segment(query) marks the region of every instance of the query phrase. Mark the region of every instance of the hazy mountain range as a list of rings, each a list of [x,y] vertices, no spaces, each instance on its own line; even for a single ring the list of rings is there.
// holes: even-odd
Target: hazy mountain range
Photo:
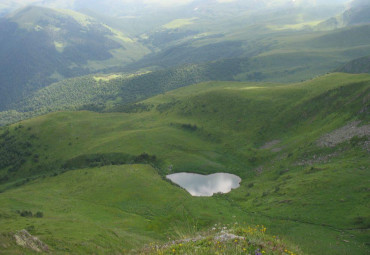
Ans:
[[[315,52],[317,47],[326,47],[324,40],[339,40],[330,37],[330,33],[337,33],[340,39],[343,33],[363,33],[356,49],[351,50],[345,45],[340,46],[341,54],[336,53],[322,61],[322,53],[312,52],[309,60],[327,66],[317,74],[338,68],[340,64],[363,55],[367,48],[366,26],[369,22],[369,10],[365,2],[355,1],[350,3],[343,1],[214,1],[188,1],[181,4],[165,4],[154,1],[140,2],[124,1],[111,3],[98,1],[94,2],[72,1],[33,1],[37,6],[24,7],[5,15],[0,21],[0,55],[2,60],[0,64],[2,72],[0,78],[0,110],[19,109],[15,105],[18,101],[31,96],[37,90],[64,79],[99,72],[144,72],[188,64],[198,64],[225,59],[255,57],[258,64],[253,66],[245,64],[239,74],[235,73],[234,78],[238,80],[266,80],[281,77],[280,73],[289,70],[283,64],[282,69],[273,75],[269,66],[282,49],[292,46],[291,53],[300,51],[304,48]],[[297,33],[305,33],[307,37],[305,44],[294,44]],[[366,25],[362,28],[355,28],[349,32],[335,32],[336,29],[356,25]],[[2,4],[13,8],[29,2],[26,1],[9,1]],[[108,16],[108,7],[133,13],[119,13]],[[39,6],[48,6],[78,9],[82,12],[64,9],[52,9]],[[288,66],[292,58],[285,51],[284,57]],[[274,53],[268,58],[262,54],[268,52]],[[327,39],[320,31],[328,31]],[[301,80],[300,76],[296,74],[294,80]]]
[[[297,255],[310,254],[327,255],[368,254],[370,237],[369,172],[370,110],[370,4],[363,0],[110,0],[1,0],[0,9],[0,254],[256,254]],[[205,175],[224,173],[236,175],[241,185],[229,193],[217,193],[210,197],[193,197],[186,189],[172,183],[166,176],[175,173],[195,173]]]

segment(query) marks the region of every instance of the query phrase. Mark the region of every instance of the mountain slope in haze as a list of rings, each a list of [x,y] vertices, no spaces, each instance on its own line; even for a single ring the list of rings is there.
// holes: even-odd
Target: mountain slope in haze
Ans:
[[[0,65],[2,72],[0,79],[0,109],[5,109],[10,103],[20,99],[31,92],[64,78],[78,76],[113,66],[123,65],[138,59],[147,53],[147,49],[122,33],[115,30],[85,15],[67,10],[55,10],[30,6],[22,9],[0,20],[0,56],[1,60]]]
[[[142,110],[125,113],[59,112],[42,116],[3,128],[0,135],[0,187],[1,213],[0,222],[3,236],[31,225],[33,231],[58,252],[75,252],[97,248],[103,253],[134,247],[139,243],[165,240],[179,230],[211,228],[219,222],[265,224],[271,233],[295,243],[307,254],[366,254],[370,220],[367,188],[369,157],[368,143],[370,134],[369,119],[369,74],[356,75],[335,73],[305,82],[294,84],[222,82],[209,82],[181,88],[140,102],[137,107]],[[211,198],[192,198],[177,186],[165,185],[158,175],[184,171],[206,174],[218,172],[227,172],[239,175],[242,179],[241,187],[226,195],[217,195]],[[16,210],[45,211],[44,218],[22,218]],[[80,243],[93,221],[96,230],[87,235],[89,242]],[[123,165],[133,163],[150,164],[156,169],[150,168]],[[125,216],[125,225],[116,225],[117,215]],[[175,203],[164,204],[165,196]],[[124,238],[124,247],[119,247],[120,239]]]
[[[362,25],[327,31],[315,31],[275,30],[263,28],[251,35],[257,28],[249,27],[251,34],[241,30],[228,35],[238,40],[229,41],[222,37],[218,38],[203,38],[198,42],[194,40],[182,45],[174,46],[144,58],[126,67],[132,71],[144,67],[166,67],[173,66],[171,68],[149,72],[145,71],[130,73],[116,73],[101,75],[93,75],[64,80],[46,87],[9,106],[9,110],[0,113],[0,126],[34,116],[57,110],[72,110],[85,109],[97,111],[127,110],[127,105],[170,90],[200,82],[214,80],[262,81],[281,82],[295,82],[309,79],[336,70],[353,59],[366,55],[370,49],[370,25]],[[213,57],[217,58],[233,52],[248,55],[252,57],[239,57],[198,64],[179,65],[184,62],[199,62]],[[254,42],[248,43],[254,38]],[[204,45],[198,46],[199,42]]]
[[[53,10],[40,7],[28,7],[12,14],[3,19],[0,25],[0,55],[3,60],[0,67],[2,68],[0,110],[13,110],[9,105],[22,99],[38,89],[57,81],[98,71],[135,73],[142,68],[151,70],[164,69],[185,64],[201,63],[228,58],[249,57],[257,56],[280,48],[279,39],[294,34],[298,31],[280,31],[278,27],[272,27],[270,23],[288,27],[296,22],[307,23],[320,19],[324,19],[338,11],[341,7],[317,7],[313,5],[303,9],[299,3],[289,6],[290,10],[269,8],[267,3],[246,2],[222,3],[215,1],[194,1],[187,5],[161,9],[161,17],[146,15],[150,22],[143,22],[143,17],[123,18],[117,19],[113,22],[106,22],[121,30],[116,30],[97,21],[103,16],[96,15],[97,19],[76,12],[63,10]],[[303,78],[303,70],[310,65],[315,67],[323,73],[327,70],[334,70],[333,63],[338,60],[338,53],[328,57],[320,55],[321,51],[310,55],[318,57],[307,63],[305,58],[301,59],[304,65],[296,67],[284,66],[283,70],[270,72],[269,61],[262,57],[259,62],[257,70],[245,70],[237,79],[247,80],[249,76],[253,80],[275,79],[277,77],[288,77],[284,72],[293,72],[294,81],[305,79],[310,76],[311,72]],[[131,31],[137,30],[135,34],[139,38],[131,38],[123,33],[128,26]],[[136,23],[143,24],[146,30],[136,29]],[[283,62],[288,64],[292,58],[288,55]],[[327,64],[323,62],[319,68],[317,63],[327,59]],[[247,12],[252,5],[254,12]],[[266,70],[268,74],[261,74],[261,70]],[[303,52],[300,47],[296,52]],[[351,59],[359,56],[354,54]],[[153,27],[152,31],[147,24]]]
[[[337,72],[350,73],[370,73],[370,56],[366,56],[368,57],[364,57],[353,60],[341,67],[336,70]]]
[[[0,112],[0,125],[4,125],[18,121],[27,118],[47,113],[52,111],[65,110],[74,110],[83,109],[97,111],[129,111],[129,104],[136,102],[167,91],[201,82],[215,80],[233,80],[235,76],[241,71],[242,64],[248,62],[248,59],[230,59],[195,65],[188,65],[162,70],[132,74],[117,73],[111,74],[97,74],[68,79],[52,84],[15,103],[10,106],[11,110]]]
[[[317,25],[317,28],[322,30],[339,28],[348,26],[352,26],[366,24],[370,24],[370,3],[367,1],[357,0],[351,2],[349,9],[344,11],[343,13],[337,16],[331,18]]]
[[[130,71],[142,68],[167,68],[182,64],[199,63],[227,58],[246,57],[255,57],[257,62],[262,62],[260,68],[238,78],[246,81],[246,76],[253,76],[275,79],[281,79],[288,76],[283,72],[287,70],[289,76],[295,76],[295,81],[306,79],[314,72],[310,71],[317,67],[316,75],[321,75],[334,69],[339,62],[346,62],[354,58],[363,56],[362,50],[367,51],[369,46],[367,31],[358,38],[361,43],[361,47],[350,53],[349,48],[356,46],[356,37],[346,38],[348,44],[339,47],[341,52],[333,52],[330,45],[340,42],[329,38],[326,45],[310,47],[312,38],[324,36],[325,32],[316,31],[317,24],[332,16],[343,12],[343,8],[323,6],[310,6],[306,8],[294,5],[279,9],[264,9],[254,12],[248,12],[244,7],[240,7],[239,15],[235,10],[238,5],[230,3],[230,11],[225,3],[227,10],[223,16],[217,12],[203,13],[201,4],[195,1],[192,6],[194,7],[189,14],[180,15],[154,30],[141,35],[141,42],[156,50],[142,59],[126,67],[125,71]],[[283,59],[283,68],[278,64],[270,65],[269,56]],[[293,57],[296,61],[301,57],[302,63],[289,65]],[[270,70],[282,68],[279,73],[270,72]],[[349,26],[348,30],[356,30],[353,26]],[[302,78],[298,78],[299,74],[291,75],[291,72],[300,74]],[[304,78],[304,69],[308,70]],[[269,75],[258,75],[265,72]],[[343,32],[337,30],[327,32]],[[314,73],[310,78],[315,77]],[[319,69],[322,73],[317,73]],[[352,53],[352,57],[348,58]]]

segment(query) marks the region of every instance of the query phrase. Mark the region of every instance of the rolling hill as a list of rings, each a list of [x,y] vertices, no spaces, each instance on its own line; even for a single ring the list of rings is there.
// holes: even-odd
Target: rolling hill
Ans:
[[[223,61],[227,59],[234,59],[234,66],[240,66],[233,74],[235,80],[296,82],[324,74],[355,58],[362,57],[368,50],[368,25],[349,27],[345,30],[318,32],[313,31],[317,23],[343,10],[342,5],[325,6],[302,3],[287,7],[289,11],[280,8],[270,7],[265,10],[266,2],[258,6],[251,2],[222,3],[195,1],[188,5],[172,7],[160,15],[146,15],[130,18],[117,16],[108,18],[101,13],[85,10],[85,14],[69,10],[53,9],[31,6],[19,10],[2,18],[0,25],[1,65],[0,110],[7,111],[2,113],[2,123],[7,123],[13,119],[21,119],[35,114],[19,111],[21,100],[44,94],[40,89],[58,81],[69,82],[68,78],[99,72],[132,74],[158,70],[180,68],[184,65],[206,65],[211,61]],[[331,43],[346,42],[332,49]],[[249,11],[251,7],[254,11],[236,15],[241,10]],[[192,78],[198,82],[207,80],[208,76],[200,79]],[[148,7],[144,10],[151,13],[155,10]],[[127,35],[126,30],[132,32],[134,36]],[[255,60],[245,62],[239,58]],[[136,27],[144,23],[142,30]],[[83,6],[82,1],[74,4]],[[206,6],[212,8],[207,11]],[[226,7],[228,12],[224,13]]]
[[[369,210],[367,185],[369,159],[368,155],[370,78],[368,74],[355,75],[334,73],[309,81],[293,84],[222,82],[208,82],[185,87],[150,98],[133,105],[131,113],[56,112],[2,128],[0,148],[1,152],[1,187],[0,199],[2,204],[0,222],[3,241],[10,250],[18,248],[9,239],[9,234],[24,228],[41,238],[55,253],[72,252],[89,252],[96,249],[102,252],[119,252],[155,241],[162,243],[182,233],[188,237],[212,227],[216,223],[229,223],[264,224],[271,235],[279,236],[298,245],[305,254],[366,254],[368,247]],[[182,171],[204,173],[227,172],[239,175],[243,180],[240,188],[225,195],[217,195],[211,198],[195,198],[160,178],[169,173]],[[20,216],[18,212],[25,211],[44,212],[43,218]]]
[[[370,30],[368,1],[329,0],[264,1],[247,0],[223,1],[216,0],[170,1],[164,6],[157,1],[41,0],[4,0],[0,7],[0,254],[257,254],[293,255],[298,254],[368,254],[370,246],[369,160],[370,118],[370,77],[369,70]],[[218,193],[210,197],[193,197],[186,190],[166,179],[167,174],[188,172],[206,175],[223,172],[237,175],[242,179],[240,187],[226,194]],[[37,4],[8,13],[26,2]]]
[[[170,90],[200,82],[216,80],[258,81],[281,82],[294,82],[306,80],[335,70],[342,71],[341,67],[353,59],[362,57],[370,51],[370,25],[361,25],[334,30],[317,32],[311,31],[279,30],[275,33],[270,29],[261,29],[258,35],[251,35],[251,38],[260,38],[247,48],[237,41],[208,44],[207,39],[203,38],[207,44],[199,48],[195,46],[173,47],[148,56],[126,67],[126,72],[117,72],[109,74],[97,74],[64,80],[46,87],[9,106],[7,111],[0,112],[0,125],[4,125],[52,111],[63,110],[91,110],[100,112],[105,111],[127,111],[129,103],[134,103],[144,99]],[[204,62],[208,59],[225,57],[222,52],[228,52],[232,58],[224,59],[208,62]],[[249,34],[236,32],[236,38],[241,38]],[[221,48],[225,49],[217,54],[211,53]],[[237,52],[248,57],[235,57]],[[180,63],[203,62],[197,64],[180,64]],[[251,32],[256,27],[250,27]],[[366,67],[366,61],[361,61]]]
[[[349,61],[364,56],[369,51],[370,39],[369,25],[362,25],[329,31],[322,32],[282,30],[271,36],[271,30],[264,30],[266,38],[262,37],[250,46],[250,54],[247,49],[242,50],[234,47],[235,42],[224,43],[220,42],[213,50],[217,51],[222,46],[228,52],[244,52],[248,57],[237,57],[196,64],[189,64],[179,65],[181,63],[204,61],[210,58],[208,49],[213,44],[207,44],[197,50],[189,46],[184,50],[180,48],[172,48],[144,58],[129,66],[126,73],[97,74],[64,80],[46,87],[9,106],[7,111],[0,112],[0,124],[4,125],[52,111],[86,109],[100,112],[105,111],[129,111],[128,105],[144,99],[170,90],[200,82],[216,80],[258,81],[281,82],[294,82],[306,80],[335,70],[347,72],[343,69],[337,69],[343,66],[353,66]],[[360,68],[366,68],[366,57],[360,61]],[[158,66],[162,65],[162,69],[155,68],[151,72],[153,65]],[[219,55],[210,54],[214,57],[218,56],[222,58],[222,50]],[[228,51],[228,45],[234,50]],[[142,72],[133,72],[141,68]],[[237,36],[245,36],[244,33]]]

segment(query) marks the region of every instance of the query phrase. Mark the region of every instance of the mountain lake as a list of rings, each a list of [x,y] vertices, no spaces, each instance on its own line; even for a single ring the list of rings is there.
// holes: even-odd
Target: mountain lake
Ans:
[[[226,173],[217,173],[208,175],[204,175],[192,173],[174,173],[176,174],[167,175],[166,178],[170,179],[172,182],[177,184],[188,191],[192,196],[211,196],[216,193],[229,193],[232,189],[236,189],[240,186],[241,178],[235,175]]]

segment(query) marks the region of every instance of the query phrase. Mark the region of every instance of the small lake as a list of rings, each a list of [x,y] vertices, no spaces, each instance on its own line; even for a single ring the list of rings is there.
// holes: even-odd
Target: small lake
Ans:
[[[216,193],[229,193],[233,189],[240,187],[241,178],[235,175],[226,173],[217,173],[209,175],[203,175],[191,173],[176,173],[165,176],[172,181],[185,189],[193,196],[211,196]]]

